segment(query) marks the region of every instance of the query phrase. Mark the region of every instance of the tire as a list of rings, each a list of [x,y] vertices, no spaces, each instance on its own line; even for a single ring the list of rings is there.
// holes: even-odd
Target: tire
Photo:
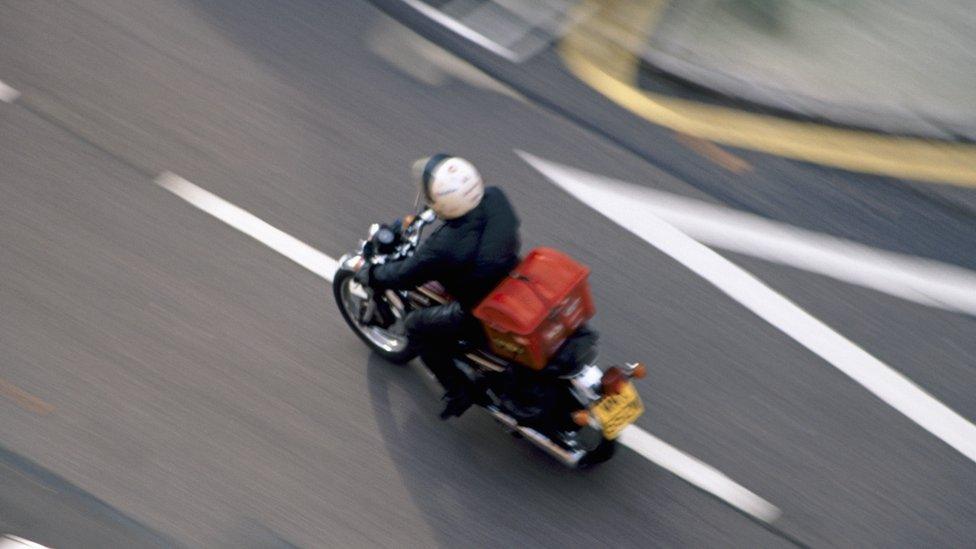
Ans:
[[[353,318],[344,303],[344,293],[349,291],[348,285],[352,282],[355,272],[345,269],[341,269],[334,275],[333,286],[333,295],[342,317],[356,335],[374,352],[389,362],[396,364],[405,364],[417,356],[417,352],[408,340],[402,349],[393,349],[385,348],[372,338],[383,337],[376,334],[385,333],[385,331],[374,328],[362,327]],[[371,334],[365,330],[372,330]]]
[[[610,440],[604,438],[595,448],[586,454],[582,459],[579,466],[582,468],[589,468],[594,467],[611,459],[616,451],[617,443],[615,440]]]

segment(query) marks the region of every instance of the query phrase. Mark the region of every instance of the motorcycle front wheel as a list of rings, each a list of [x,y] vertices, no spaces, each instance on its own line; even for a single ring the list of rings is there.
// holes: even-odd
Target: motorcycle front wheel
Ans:
[[[364,288],[354,281],[354,271],[341,268],[335,275],[333,282],[333,293],[343,319],[364,343],[387,361],[397,364],[403,364],[413,359],[418,354],[403,331],[403,311],[394,310],[394,315],[399,315],[396,323],[388,329],[364,324],[359,320],[361,308],[370,298]]]

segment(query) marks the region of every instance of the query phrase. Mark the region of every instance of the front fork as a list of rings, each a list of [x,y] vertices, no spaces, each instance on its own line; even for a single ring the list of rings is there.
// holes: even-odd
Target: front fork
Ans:
[[[363,326],[374,326],[384,329],[388,329],[396,324],[398,319],[387,299],[383,299],[371,288],[360,286],[354,282],[357,290],[354,295],[361,299],[359,309],[357,313],[357,319]],[[358,272],[366,262],[361,254],[348,254],[339,259],[340,269],[348,270],[354,273]],[[402,302],[397,304],[402,305]]]

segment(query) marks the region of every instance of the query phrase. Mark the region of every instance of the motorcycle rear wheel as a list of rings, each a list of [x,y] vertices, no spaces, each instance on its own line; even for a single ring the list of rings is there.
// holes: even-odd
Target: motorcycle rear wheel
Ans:
[[[341,269],[334,275],[333,286],[333,293],[342,317],[359,338],[376,353],[388,361],[397,364],[405,364],[417,356],[417,352],[411,344],[406,335],[401,334],[375,326],[363,325],[358,319],[357,309],[363,301],[362,288],[353,280],[354,272],[346,269]]]
[[[611,440],[603,438],[597,447],[587,453],[582,459],[579,465],[580,468],[589,468],[594,467],[611,459],[615,453],[617,444],[616,440]]]

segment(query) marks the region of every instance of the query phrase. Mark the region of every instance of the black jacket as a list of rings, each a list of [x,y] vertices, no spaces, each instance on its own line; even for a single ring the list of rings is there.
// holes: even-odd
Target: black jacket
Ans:
[[[439,282],[467,311],[479,302],[518,264],[520,242],[518,234],[519,221],[505,194],[497,187],[488,187],[480,204],[465,216],[452,220],[447,220],[424,241],[413,256],[404,260],[375,267],[370,275],[379,286],[399,289],[409,289],[432,280]]]

